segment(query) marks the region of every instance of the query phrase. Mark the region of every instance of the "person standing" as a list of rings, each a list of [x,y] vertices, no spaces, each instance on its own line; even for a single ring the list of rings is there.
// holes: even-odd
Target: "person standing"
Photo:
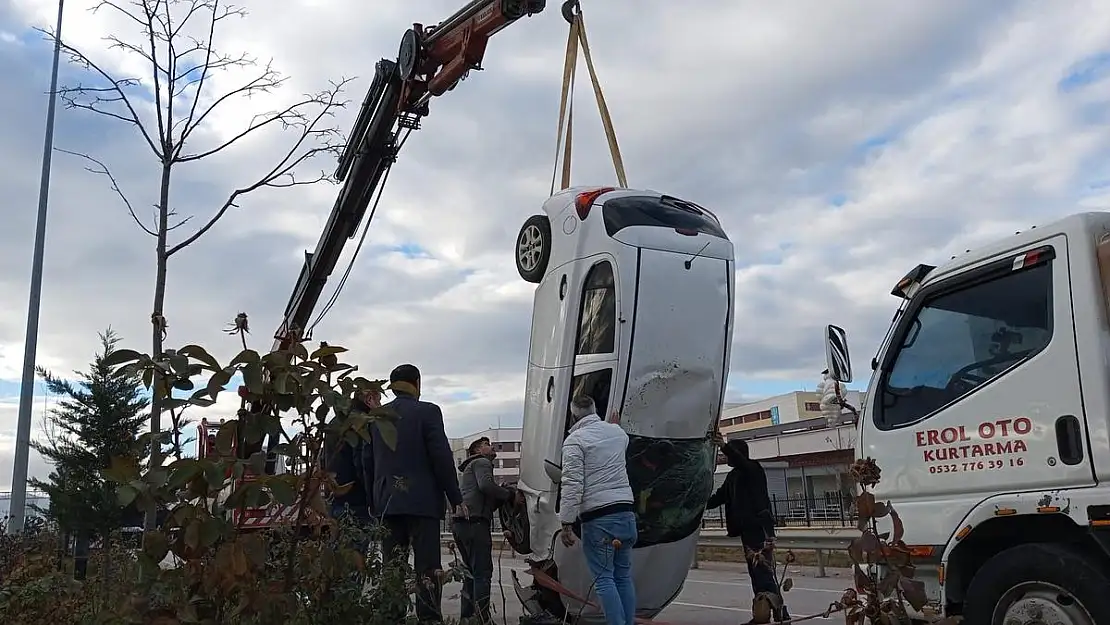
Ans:
[[[775,526],[765,472],[759,462],[750,458],[747,441],[738,439],[725,442],[718,437],[717,441],[731,468],[724,481],[707,502],[707,510],[724,505],[727,536],[740,538],[746,552],[763,555],[758,559],[745,557],[754,596],[764,591],[781,597],[774,571],[773,541],[775,537]],[[787,608],[783,605],[780,614],[774,614],[775,621],[789,620]]]
[[[469,518],[456,517],[453,521],[453,536],[463,562],[470,575],[463,583],[461,595],[461,619],[477,618],[482,623],[491,623],[490,600],[493,567],[492,520],[501,504],[514,498],[514,489],[503,487],[494,481],[492,460],[497,456],[488,437],[480,437],[468,445],[468,457],[458,466],[461,473],[460,486],[464,503],[469,513]]]
[[[633,495],[627,472],[626,453],[629,441],[626,432],[616,423],[603,421],[598,415],[594,400],[587,396],[577,396],[571,402],[570,411],[575,421],[562,447],[560,518],[562,524],[561,537],[563,544],[569,548],[575,544],[574,525],[581,523],[582,546],[587,564],[594,578],[594,588],[599,599],[608,625],[634,625],[636,609],[636,595],[631,573],[632,563],[631,552],[638,538]]]
[[[445,433],[442,412],[438,405],[420,400],[421,378],[419,370],[411,364],[397,366],[390,374],[390,388],[396,398],[385,406],[398,416],[391,426],[396,432],[396,440],[387,442],[377,427],[371,427],[371,441],[363,446],[363,481],[370,496],[370,513],[379,520],[387,532],[381,543],[383,556],[392,561],[405,561],[411,547],[416,575],[416,615],[419,622],[441,623],[441,585],[437,573],[442,570],[440,527],[445,516],[444,498],[452,504],[456,516],[467,517],[467,510],[462,499],[450,445]],[[402,622],[406,615],[400,614],[396,621]]]

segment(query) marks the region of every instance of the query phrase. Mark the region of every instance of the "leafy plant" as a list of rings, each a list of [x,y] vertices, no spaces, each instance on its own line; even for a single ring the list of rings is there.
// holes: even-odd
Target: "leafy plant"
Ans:
[[[325,471],[324,438],[335,436],[352,445],[370,438],[371,429],[389,445],[396,445],[393,412],[354,401],[358,396],[383,393],[383,382],[356,376],[357,367],[339,360],[345,348],[323,344],[313,351],[298,342],[264,355],[246,347],[224,364],[202,347],[192,344],[155,357],[132,350],[116,349],[103,360],[120,375],[135,376],[168,411],[215,405],[234,376],[242,376],[236,418],[221,422],[215,441],[216,453],[151,466],[144,461],[152,441],[147,433],[113,457],[102,473],[116,487],[119,507],[133,506],[164,519],[156,529],[145,531],[140,549],[125,550],[118,540],[107,540],[95,554],[87,582],[74,582],[59,566],[57,534],[23,535],[0,547],[0,622],[123,623],[262,625],[275,622],[310,625],[353,622],[394,625],[407,612],[412,575],[405,563],[388,565],[366,549],[379,530],[331,518],[327,499],[354,486],[336,483],[335,474]],[[247,510],[286,511],[291,522],[267,531],[253,530],[245,524]],[[288,460],[297,471],[267,474],[267,451]],[[159,440],[166,444],[174,432],[162,432]]]
[[[846,625],[910,625],[911,620],[905,608],[907,604],[918,612],[927,606],[928,600],[924,583],[915,578],[915,568],[911,560],[911,551],[904,541],[904,524],[891,503],[878,501],[871,490],[881,480],[881,469],[872,458],[857,459],[849,471],[859,488],[856,503],[860,536],[853,541],[848,551],[853,564],[855,590],[846,591],[841,601],[846,615]],[[879,532],[878,520],[890,518],[891,530]],[[960,622],[959,617],[949,617],[933,625],[955,625]]]

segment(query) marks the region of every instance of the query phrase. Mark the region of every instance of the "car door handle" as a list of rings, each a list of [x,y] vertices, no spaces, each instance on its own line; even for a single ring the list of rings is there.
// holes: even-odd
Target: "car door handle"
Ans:
[[[549,403],[552,401],[553,397],[554,384],[554,380],[553,376],[549,377],[549,382],[547,386],[547,390],[546,397]]]
[[[1059,458],[1065,465],[1077,465],[1083,461],[1083,452],[1082,435],[1079,421],[1074,415],[1063,415],[1056,420],[1055,429]]]

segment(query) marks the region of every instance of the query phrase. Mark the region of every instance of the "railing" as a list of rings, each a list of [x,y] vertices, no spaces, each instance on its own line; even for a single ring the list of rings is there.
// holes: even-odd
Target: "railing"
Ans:
[[[846,494],[828,493],[824,495],[812,497],[791,497],[783,498],[772,496],[772,509],[777,527],[841,527],[853,525],[857,518],[854,508],[853,496]],[[725,515],[723,507],[706,511],[702,521],[702,527],[706,529],[725,528]]]

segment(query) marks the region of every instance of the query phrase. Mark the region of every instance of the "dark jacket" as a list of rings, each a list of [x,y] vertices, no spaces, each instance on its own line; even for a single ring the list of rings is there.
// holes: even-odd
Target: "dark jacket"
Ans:
[[[450,445],[445,433],[441,409],[437,405],[419,400],[407,394],[397,393],[396,399],[383,407],[394,410],[398,418],[392,424],[396,432],[396,445],[393,449],[387,444],[377,426],[371,425],[371,442],[363,445],[362,460],[364,485],[369,494],[372,514],[376,517],[405,515],[443,519],[445,515],[444,497],[454,506],[461,505],[462,499]]]
[[[323,452],[323,464],[326,470],[336,474],[336,481],[337,485],[353,484],[352,488],[343,495],[333,495],[332,500],[333,504],[340,507],[347,506],[354,512],[365,514],[369,503],[365,486],[363,482],[362,449],[364,443],[361,438],[354,448],[338,435],[330,434],[325,437]]]
[[[474,455],[469,457],[458,466],[461,473],[460,484],[461,492],[471,518],[493,519],[499,505],[511,497],[511,492],[494,481],[492,460],[484,455]]]
[[[774,537],[774,521],[765,473],[759,462],[751,459],[747,456],[745,444],[741,453],[731,443],[724,450],[732,468],[722,484],[710,498],[706,506],[710,509],[725,505],[726,530],[729,537],[741,537],[745,542],[762,543],[765,537]]]

